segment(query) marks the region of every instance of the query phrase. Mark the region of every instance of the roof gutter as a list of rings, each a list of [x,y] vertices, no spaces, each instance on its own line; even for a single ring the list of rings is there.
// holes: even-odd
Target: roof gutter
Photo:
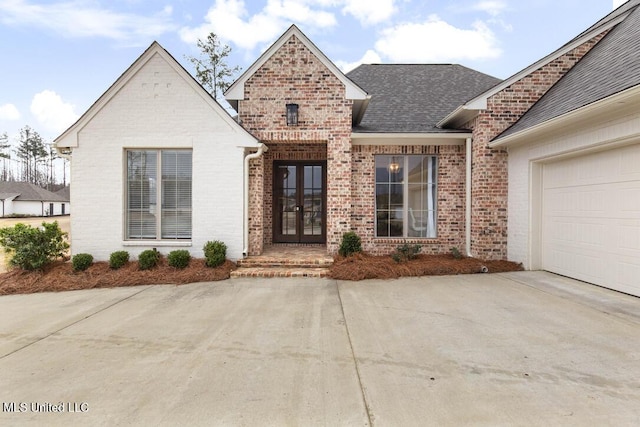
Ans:
[[[466,189],[465,212],[465,249],[467,257],[472,257],[471,248],[471,224],[472,216],[471,217],[472,202],[472,138],[468,137],[466,140]]]

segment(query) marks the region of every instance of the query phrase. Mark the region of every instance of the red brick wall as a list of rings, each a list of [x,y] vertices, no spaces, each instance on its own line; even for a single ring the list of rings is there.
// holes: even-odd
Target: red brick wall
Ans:
[[[507,170],[507,152],[503,150],[493,150],[488,147],[489,142],[514,123],[534,104],[604,36],[605,32],[526,76],[488,99],[487,109],[480,112],[479,116],[464,127],[473,129],[472,180],[472,252],[474,256],[487,259],[496,259],[507,258]]]
[[[422,244],[422,253],[448,253],[453,246],[464,252],[465,238],[465,146],[353,146],[352,166],[353,179],[351,189],[353,197],[352,226],[361,238],[365,252],[379,255],[392,253],[401,243]],[[437,239],[413,239],[375,238],[375,158],[377,154],[434,155],[438,158],[437,193]]]
[[[300,155],[300,149],[309,149],[309,157],[327,159],[327,244],[329,252],[336,252],[343,233],[350,229],[351,151],[351,131],[352,101],[345,99],[345,86],[311,51],[293,35],[289,40],[262,65],[245,84],[245,97],[239,104],[239,116],[243,126],[272,149],[274,154],[268,154],[262,162],[255,162],[257,170],[253,173],[250,183],[250,194],[260,194],[260,201],[251,199],[250,212],[251,221],[250,236],[250,254],[261,253],[263,242],[269,242],[271,238],[271,209],[264,206],[264,202],[270,203],[271,167],[274,155],[283,160],[289,152],[292,159]],[[286,103],[295,103],[299,105],[299,126],[286,126]],[[285,148],[275,148],[282,144],[286,144]],[[318,154],[318,150],[324,150],[324,155]],[[259,222],[261,230],[257,230]]]

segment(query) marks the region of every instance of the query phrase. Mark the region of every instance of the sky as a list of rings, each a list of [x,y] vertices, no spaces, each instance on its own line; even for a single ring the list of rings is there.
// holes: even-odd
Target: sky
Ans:
[[[27,125],[36,130],[48,144],[86,111],[153,41],[157,41],[192,73],[194,69],[184,56],[200,54],[195,44],[210,32],[215,32],[232,51],[227,64],[245,69],[292,24],[296,24],[330,59],[345,72],[362,63],[457,63],[500,78],[507,78],[558,48],[625,1],[621,0],[230,0],[46,0],[0,0],[0,134],[7,132],[14,145],[21,128]]]

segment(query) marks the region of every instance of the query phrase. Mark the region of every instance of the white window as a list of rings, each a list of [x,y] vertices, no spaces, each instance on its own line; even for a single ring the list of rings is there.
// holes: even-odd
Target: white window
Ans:
[[[436,192],[437,160],[436,156],[412,155],[379,155],[375,157],[376,173],[376,237],[423,238],[435,238],[437,229],[436,218]]]
[[[160,240],[191,239],[192,219],[192,152],[188,150],[130,150],[126,151],[127,167],[126,191],[125,238],[129,240],[143,239],[148,240]]]

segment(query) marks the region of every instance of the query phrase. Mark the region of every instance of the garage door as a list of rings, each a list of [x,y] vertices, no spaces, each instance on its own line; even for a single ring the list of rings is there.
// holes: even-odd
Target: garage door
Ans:
[[[542,261],[544,269],[556,273],[627,293],[640,296],[640,144],[634,145],[549,163],[543,166],[542,223]]]

